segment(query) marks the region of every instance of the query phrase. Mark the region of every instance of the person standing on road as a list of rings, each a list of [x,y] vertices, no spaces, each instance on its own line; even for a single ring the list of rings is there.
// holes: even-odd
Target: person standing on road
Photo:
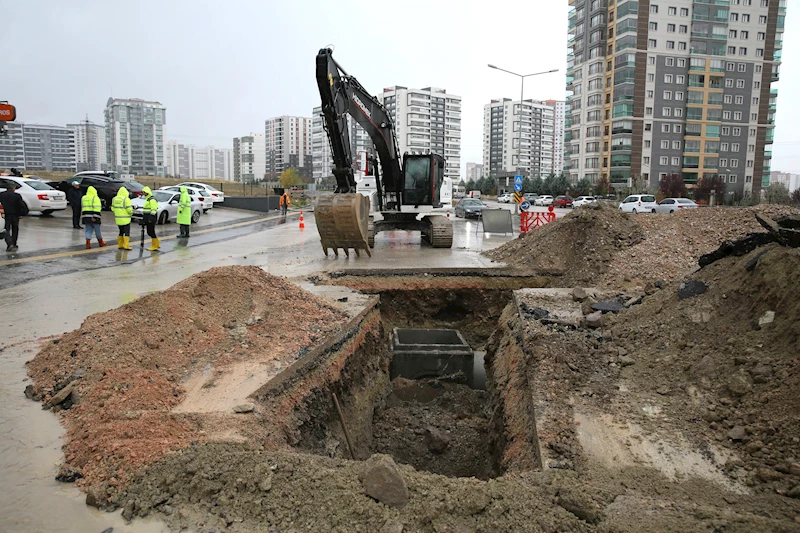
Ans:
[[[10,252],[17,251],[17,244],[19,229],[19,219],[28,214],[28,208],[21,196],[16,191],[18,185],[15,181],[8,180],[7,188],[4,192],[0,193],[0,205],[2,205],[5,219],[5,239],[7,246],[6,251]]]
[[[284,216],[287,214],[288,208],[290,202],[290,198],[288,193],[285,189],[284,191],[280,198],[280,205],[282,209],[282,213]]]
[[[130,239],[130,234],[131,218],[133,210],[128,191],[125,187],[120,187],[117,194],[112,201],[112,208],[119,231],[117,239],[118,245],[118,249],[125,250],[131,250],[129,245]]]
[[[160,250],[160,243],[156,233],[155,226],[156,226],[159,206],[157,201],[154,197],[150,188],[145,186],[142,192],[146,199],[143,208],[143,220],[146,226],[148,236],[152,239],[151,247],[148,248],[148,251],[156,251]]]
[[[191,199],[185,186],[180,186],[180,196],[177,214],[177,222],[180,227],[180,233],[179,238],[189,238],[190,228],[192,221]]]
[[[100,248],[107,245],[103,240],[100,227],[101,223],[101,218],[102,204],[96,190],[93,186],[89,186],[86,193],[81,200],[82,210],[82,220],[85,226],[86,249],[91,249],[91,241],[92,235],[94,232]]]
[[[73,229],[83,229],[80,225],[82,206],[82,200],[83,194],[77,181],[73,181],[70,188],[67,192],[67,197],[72,209],[72,217]]]

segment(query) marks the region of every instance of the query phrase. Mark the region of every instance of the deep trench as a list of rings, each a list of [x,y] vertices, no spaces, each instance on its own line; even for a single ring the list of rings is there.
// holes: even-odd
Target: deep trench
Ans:
[[[491,428],[497,425],[498,411],[481,378],[469,383],[462,373],[427,377],[413,380],[400,377],[390,380],[388,371],[391,358],[390,335],[394,328],[429,328],[458,330],[476,353],[477,374],[483,375],[483,356],[487,341],[496,328],[502,312],[512,297],[512,289],[433,289],[375,291],[380,295],[380,335],[351,356],[351,367],[337,385],[356,457],[361,461],[376,453],[391,455],[396,462],[410,465],[419,470],[454,477],[492,478],[502,474],[499,465],[502,443],[495,442]],[[307,452],[350,458],[335,410],[316,407],[315,413],[301,431],[303,435],[297,446]]]

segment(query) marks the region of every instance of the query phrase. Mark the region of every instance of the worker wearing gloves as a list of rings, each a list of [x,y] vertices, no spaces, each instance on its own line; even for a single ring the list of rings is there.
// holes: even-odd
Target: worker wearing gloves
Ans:
[[[190,228],[192,220],[191,203],[191,199],[185,186],[180,186],[180,196],[177,213],[177,221],[180,227],[180,231],[179,238],[189,238]]]
[[[156,234],[155,225],[156,227],[159,206],[157,201],[154,197],[150,188],[145,186],[142,192],[146,199],[143,208],[143,219],[146,226],[148,236],[152,239],[152,243],[148,251],[156,251],[160,250],[160,245],[159,240]]]
[[[95,188],[89,185],[86,193],[81,200],[82,209],[81,210],[82,218],[85,228],[86,249],[91,249],[91,240],[93,231],[101,248],[107,245],[103,240],[100,229],[102,204]]]
[[[128,190],[124,187],[120,187],[117,194],[112,201],[112,208],[119,231],[117,239],[118,245],[118,249],[125,250],[131,250],[129,245],[130,239],[130,234],[131,218],[133,211],[132,204],[130,200]]]

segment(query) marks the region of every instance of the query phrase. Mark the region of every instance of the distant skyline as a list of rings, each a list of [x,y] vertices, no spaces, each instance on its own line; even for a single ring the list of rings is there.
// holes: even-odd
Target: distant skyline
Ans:
[[[558,68],[560,72],[526,79],[525,98],[565,100],[568,1],[536,2],[496,1],[489,8],[483,3],[409,0],[399,10],[395,4],[369,4],[348,0],[333,3],[308,0],[278,3],[197,0],[191,3],[147,0],[125,3],[78,0],[65,3],[52,0],[0,0],[6,24],[0,35],[5,73],[0,99],[16,105],[19,122],[64,125],[87,118],[100,124],[108,97],[157,100],[167,107],[167,138],[181,143],[232,148],[232,138],[263,130],[265,119],[282,115],[309,116],[319,101],[314,75],[314,58],[319,47],[335,44],[334,57],[374,95],[389,86],[440,87],[462,97],[462,176],[467,162],[482,162],[483,106],[493,98],[519,98],[519,78],[487,67],[488,63],[523,74]],[[800,84],[800,37],[793,30],[800,30],[800,2],[789,2],[784,40],[772,169],[800,173],[800,133],[794,125],[800,123],[800,104],[793,101],[792,93]],[[391,20],[393,31],[373,22]],[[439,24],[420,26],[420,17]],[[508,25],[499,28],[492,17]]]

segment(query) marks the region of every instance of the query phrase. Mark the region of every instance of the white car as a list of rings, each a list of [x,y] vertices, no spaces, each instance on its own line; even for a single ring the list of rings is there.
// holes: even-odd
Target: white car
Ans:
[[[20,194],[23,200],[31,212],[38,212],[45,216],[49,215],[55,211],[65,210],[67,206],[66,193],[55,189],[46,183],[37,179],[33,179],[10,176],[0,176],[0,193],[8,188],[10,182],[15,182],[17,185],[16,192]]]
[[[159,206],[157,217],[158,224],[164,224],[177,219],[177,214],[180,197],[180,193],[174,193],[170,191],[155,190],[153,195]],[[138,197],[131,200],[133,211],[132,218],[137,219],[143,218],[142,210],[146,199],[143,197]],[[191,203],[192,213],[192,222],[197,223],[200,219],[202,208],[201,203],[194,198]]]
[[[507,193],[500,195],[498,198],[498,202],[503,203],[510,203],[512,199],[512,196],[508,193]]]
[[[578,196],[573,202],[573,208],[577,208],[584,205],[591,203],[595,203],[597,200],[594,196]]]
[[[622,201],[619,207],[621,211],[634,214],[641,213],[656,213],[656,197],[652,195],[630,195]]]
[[[695,209],[699,206],[693,201],[686,198],[667,198],[658,203],[654,212],[664,214],[672,213],[678,210],[689,209]]]
[[[214,204],[224,201],[224,193],[209,185],[196,182],[185,182],[177,185],[180,186],[185,186],[200,190],[206,192],[211,199]]]
[[[213,208],[213,200],[203,191],[187,186],[185,186],[192,200],[198,200],[201,204],[203,213],[207,213],[209,209]],[[157,189],[172,192],[176,192],[180,193],[180,186],[166,186],[159,189]]]
[[[548,206],[552,205],[553,200],[553,196],[549,195],[544,195],[540,196],[534,200],[534,205],[537,206]]]

